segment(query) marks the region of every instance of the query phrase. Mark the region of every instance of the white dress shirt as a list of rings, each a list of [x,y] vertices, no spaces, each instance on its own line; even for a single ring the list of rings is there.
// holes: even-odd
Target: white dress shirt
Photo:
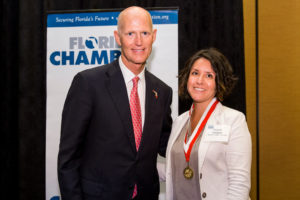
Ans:
[[[142,118],[142,128],[144,127],[145,111],[145,90],[146,86],[145,77],[145,66],[141,73],[137,75],[139,77],[138,86],[138,94],[140,102]],[[123,63],[121,58],[119,58],[119,62],[120,68],[124,78],[127,90],[128,98],[130,103],[130,97],[131,91],[133,87],[133,84],[132,79],[137,76],[127,68],[124,63]]]

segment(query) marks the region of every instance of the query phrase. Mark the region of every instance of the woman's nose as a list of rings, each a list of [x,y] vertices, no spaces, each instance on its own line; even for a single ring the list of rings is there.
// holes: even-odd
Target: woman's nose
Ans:
[[[199,84],[203,82],[203,78],[205,78],[201,75],[199,75],[196,80],[198,82],[196,83],[200,83]]]

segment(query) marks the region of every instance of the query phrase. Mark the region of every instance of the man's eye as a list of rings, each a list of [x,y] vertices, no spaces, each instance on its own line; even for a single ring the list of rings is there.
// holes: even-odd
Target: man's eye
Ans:
[[[148,35],[148,32],[143,32],[143,35]]]
[[[128,35],[131,36],[134,34],[131,32],[129,32]]]

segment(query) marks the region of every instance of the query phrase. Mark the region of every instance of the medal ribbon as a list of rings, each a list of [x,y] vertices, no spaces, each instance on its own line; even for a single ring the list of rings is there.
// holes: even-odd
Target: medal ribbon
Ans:
[[[196,134],[192,139],[192,140],[189,145],[187,144],[187,133],[185,137],[185,141],[184,148],[185,146],[186,145],[188,145],[188,147],[187,152],[185,147],[184,149],[185,157],[186,157],[186,161],[189,162],[190,156],[191,151],[196,140],[201,133],[201,132],[208,120],[210,116],[216,107],[219,101],[215,99],[214,99],[215,101],[211,106],[208,111],[204,119],[201,123],[198,129]],[[190,116],[191,116],[192,111],[189,112]],[[193,105],[191,109],[195,108],[194,107],[194,105]]]

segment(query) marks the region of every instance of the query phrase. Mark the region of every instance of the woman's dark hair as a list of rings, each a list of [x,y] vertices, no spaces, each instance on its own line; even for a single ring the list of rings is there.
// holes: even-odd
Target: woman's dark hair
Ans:
[[[216,85],[216,97],[219,101],[223,101],[225,97],[229,95],[234,87],[238,79],[236,76],[234,76],[232,68],[227,58],[218,50],[214,48],[210,48],[208,49],[204,49],[197,52],[191,57],[187,61],[184,68],[180,71],[179,76],[179,97],[183,99],[192,99],[188,93],[187,88],[187,84],[192,66],[198,59],[203,58],[207,59],[211,64],[213,69],[216,74],[216,79],[215,77]]]

